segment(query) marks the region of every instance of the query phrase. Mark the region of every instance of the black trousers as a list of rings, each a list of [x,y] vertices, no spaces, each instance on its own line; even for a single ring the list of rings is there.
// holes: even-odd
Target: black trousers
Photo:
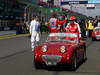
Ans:
[[[86,30],[82,31],[82,37],[85,38],[86,36],[86,31],[84,31]]]

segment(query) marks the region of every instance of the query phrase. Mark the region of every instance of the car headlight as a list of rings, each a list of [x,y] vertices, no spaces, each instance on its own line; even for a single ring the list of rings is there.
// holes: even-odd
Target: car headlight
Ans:
[[[47,50],[47,46],[46,45],[42,46],[42,50],[41,48],[42,52],[46,52]]]
[[[65,46],[61,46],[60,48],[60,52],[63,53],[67,52],[66,51],[66,50]]]

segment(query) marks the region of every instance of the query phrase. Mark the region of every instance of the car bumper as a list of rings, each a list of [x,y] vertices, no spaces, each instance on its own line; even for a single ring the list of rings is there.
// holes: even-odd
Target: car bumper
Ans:
[[[100,35],[96,35],[94,36],[91,37],[98,40],[100,40]]]
[[[38,55],[40,56],[35,56],[35,60],[34,61],[46,64],[48,66],[53,66],[66,64],[70,64],[71,62],[71,57],[63,55],[64,56],[58,55]]]

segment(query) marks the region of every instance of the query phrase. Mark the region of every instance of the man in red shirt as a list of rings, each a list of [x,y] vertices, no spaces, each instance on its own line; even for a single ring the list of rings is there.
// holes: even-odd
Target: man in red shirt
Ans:
[[[65,31],[65,29],[67,21],[64,16],[59,16],[59,19],[57,20],[57,24],[59,28],[60,32],[63,31]]]
[[[75,16],[71,16],[70,19],[70,24],[69,22],[66,28],[66,32],[69,33],[78,33],[78,37],[80,40],[81,36],[81,32],[80,27],[78,23],[76,23],[76,17]]]

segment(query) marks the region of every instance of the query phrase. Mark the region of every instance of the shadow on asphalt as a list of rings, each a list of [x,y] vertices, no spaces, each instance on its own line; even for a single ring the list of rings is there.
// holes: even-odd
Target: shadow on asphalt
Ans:
[[[92,41],[95,42],[100,42],[100,40],[94,40],[96,41]]]
[[[86,57],[86,60],[80,62],[76,70],[73,70],[73,71],[69,69],[71,67],[67,66],[62,66],[50,67],[46,67],[42,68],[42,69],[50,71],[54,71],[53,75],[59,75],[60,72],[65,72],[70,73],[73,74],[71,73],[76,74],[81,74],[79,75],[83,74],[86,75],[84,74],[96,75],[100,75],[100,72],[91,72],[93,71],[89,72],[85,72],[77,71],[80,66],[85,63],[88,59]],[[41,70],[40,68],[39,70]]]
[[[73,71],[75,71],[83,64],[87,61],[87,57],[86,60],[80,62],[80,64],[79,62],[77,67],[76,70],[72,70],[70,69],[70,65],[64,65],[52,66],[43,66],[43,68],[37,70],[45,69],[43,70],[54,71],[58,72],[65,71],[70,71],[68,72]]]

